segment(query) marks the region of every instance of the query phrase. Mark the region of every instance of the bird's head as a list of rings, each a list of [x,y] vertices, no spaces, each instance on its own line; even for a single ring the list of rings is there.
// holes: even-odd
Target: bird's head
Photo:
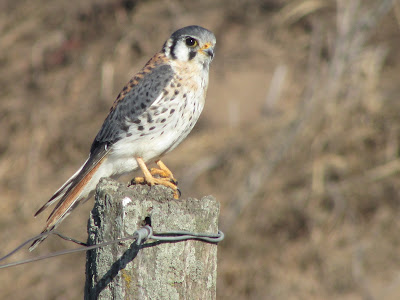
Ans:
[[[163,47],[163,51],[167,57],[173,60],[197,62],[207,67],[214,57],[214,53],[216,42],[216,38],[212,32],[202,27],[193,25],[182,28],[174,32],[171,36],[165,43]]]

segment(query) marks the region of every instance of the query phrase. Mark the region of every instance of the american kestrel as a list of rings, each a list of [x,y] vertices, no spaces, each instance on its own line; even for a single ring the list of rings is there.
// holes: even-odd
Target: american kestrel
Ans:
[[[162,156],[172,150],[185,139],[196,123],[204,106],[209,76],[209,66],[214,56],[214,50],[216,39],[213,33],[206,29],[199,26],[189,26],[175,31],[164,44],[161,51],[153,56],[138,74],[134,76],[118,95],[91,147],[89,157],[79,170],[59,188],[46,204],[36,212],[35,217],[53,203],[59,201],[49,217],[42,233],[50,232],[60,224],[72,211],[79,204],[89,199],[93,194],[97,184],[102,177],[108,177],[115,178],[140,168],[144,175],[144,178],[135,178],[135,182],[153,185],[158,184],[173,188],[176,197],[178,192],[175,180],[171,172],[160,160]],[[31,251],[46,238],[42,237],[34,242],[29,249]],[[159,168],[148,169],[146,163],[155,162]]]

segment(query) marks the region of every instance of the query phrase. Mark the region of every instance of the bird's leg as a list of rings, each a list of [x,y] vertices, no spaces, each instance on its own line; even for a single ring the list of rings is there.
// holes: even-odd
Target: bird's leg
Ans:
[[[133,181],[135,183],[146,183],[151,186],[154,185],[163,185],[172,189],[173,189],[174,193],[174,199],[178,199],[180,195],[180,192],[177,187],[176,184],[172,183],[169,177],[167,178],[155,178],[148,169],[145,163],[141,157],[137,157],[136,159],[138,164],[144,175],[144,177],[135,177]],[[172,176],[172,173],[167,169],[171,174]]]
[[[137,157],[136,160],[138,164],[144,175],[144,177],[135,177],[133,182],[141,184],[143,183],[147,183],[150,185],[154,185],[155,183],[155,181],[153,181],[157,178],[154,178],[148,169],[145,163],[141,157]]]
[[[163,178],[168,178],[173,184],[178,185],[178,183],[176,179],[174,177],[172,173],[169,169],[161,160],[157,160],[156,163],[157,164],[159,168],[152,168],[151,167],[150,172],[154,177],[154,175],[158,175]]]

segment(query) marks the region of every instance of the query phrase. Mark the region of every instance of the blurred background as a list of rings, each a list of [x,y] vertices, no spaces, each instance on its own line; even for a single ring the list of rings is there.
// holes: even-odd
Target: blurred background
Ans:
[[[178,179],[184,197],[201,197],[212,193],[221,203],[220,227],[227,237],[218,247],[218,299],[399,299],[400,295],[400,113],[400,3],[392,0],[257,0],[213,1],[65,0],[53,1],[1,0],[0,5],[0,223],[1,256],[26,239],[40,232],[47,217],[47,212],[34,219],[33,214],[86,159],[92,142],[119,91],[125,84],[163,44],[173,31],[183,26],[197,24],[212,30],[217,38],[217,52],[211,67],[209,90],[205,109],[195,129],[182,145],[163,159]],[[83,297],[85,254],[81,253],[51,259],[0,271],[0,299],[79,299]],[[77,210],[59,227],[63,233],[85,241],[88,214],[93,204],[93,199]],[[23,259],[74,246],[51,237],[33,253],[23,249],[12,260]],[[119,179],[128,183],[135,174]]]

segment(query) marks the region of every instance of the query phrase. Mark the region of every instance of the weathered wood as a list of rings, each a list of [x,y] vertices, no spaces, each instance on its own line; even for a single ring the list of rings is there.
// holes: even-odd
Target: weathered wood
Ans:
[[[216,289],[217,245],[193,240],[183,242],[169,243],[147,243],[139,249],[133,241],[110,245],[99,249],[92,250],[87,252],[85,299],[216,299]],[[91,213],[88,225],[88,243],[93,244],[131,235],[139,228],[143,226],[144,219],[150,217],[153,231],[160,232],[174,230],[186,230],[196,232],[216,233],[218,229],[219,204],[213,197],[209,196],[199,200],[190,198],[175,200],[171,190],[162,186],[155,186],[151,188],[146,186],[127,187],[110,179],[102,179],[97,188],[95,205]]]

